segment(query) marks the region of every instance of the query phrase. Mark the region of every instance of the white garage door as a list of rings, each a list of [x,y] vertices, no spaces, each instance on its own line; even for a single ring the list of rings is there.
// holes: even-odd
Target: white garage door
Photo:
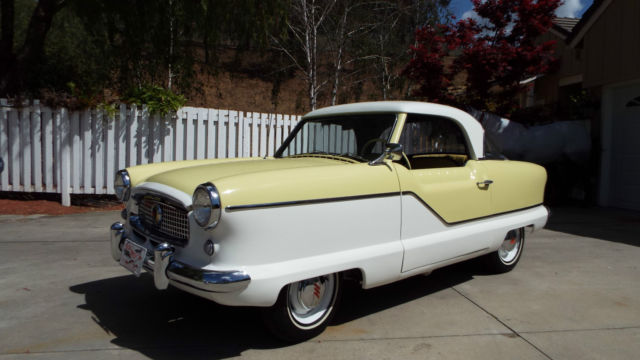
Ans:
[[[609,202],[610,206],[640,210],[640,83],[614,89],[612,95],[612,105],[611,159],[610,197]]]

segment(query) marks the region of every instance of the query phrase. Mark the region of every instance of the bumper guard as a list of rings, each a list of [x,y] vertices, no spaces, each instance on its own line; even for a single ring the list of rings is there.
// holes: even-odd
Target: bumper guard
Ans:
[[[166,289],[171,281],[188,286],[197,290],[208,292],[223,293],[238,291],[247,287],[251,279],[249,275],[243,271],[218,271],[196,268],[173,259],[174,252],[174,248],[167,243],[161,243],[161,244],[147,252],[147,256],[144,262],[144,268],[154,275],[154,283],[157,289],[162,290]],[[111,253],[114,260],[119,262],[121,255],[121,249],[124,242],[128,237],[127,236],[122,223],[116,222],[111,227]]]

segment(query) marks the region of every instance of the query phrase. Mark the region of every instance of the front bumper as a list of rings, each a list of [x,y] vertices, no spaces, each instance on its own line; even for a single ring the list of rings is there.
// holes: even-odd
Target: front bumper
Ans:
[[[243,271],[215,271],[196,268],[176,260],[174,260],[174,248],[167,243],[163,243],[148,251],[143,265],[146,270],[153,274],[155,285],[157,289],[162,290],[166,289],[171,281],[202,291],[216,293],[226,293],[238,291],[247,287],[251,279],[249,275]],[[122,245],[128,237],[122,223],[116,222],[111,227],[111,253],[114,260],[119,261],[121,256],[121,251]]]

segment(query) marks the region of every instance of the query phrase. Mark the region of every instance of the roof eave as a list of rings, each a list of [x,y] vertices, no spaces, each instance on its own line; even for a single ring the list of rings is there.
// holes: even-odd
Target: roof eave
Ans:
[[[594,2],[591,6],[585,13],[566,40],[571,47],[575,47],[584,37],[591,27],[598,19],[608,6],[611,4],[612,0],[594,0]]]

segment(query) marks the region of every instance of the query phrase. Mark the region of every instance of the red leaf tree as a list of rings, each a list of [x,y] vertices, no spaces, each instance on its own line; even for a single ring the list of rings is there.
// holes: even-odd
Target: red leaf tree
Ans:
[[[561,0],[472,0],[478,20],[471,18],[463,19],[451,25],[428,26],[418,29],[415,36],[415,43],[409,50],[412,58],[403,73],[418,84],[412,95],[425,98],[430,101],[460,105],[470,105],[480,109],[506,114],[511,113],[518,105],[517,95],[527,88],[521,82],[530,77],[547,73],[555,66],[554,49],[555,41],[539,42],[539,37],[551,28],[555,9],[560,5]],[[462,85],[456,90],[454,84]]]

